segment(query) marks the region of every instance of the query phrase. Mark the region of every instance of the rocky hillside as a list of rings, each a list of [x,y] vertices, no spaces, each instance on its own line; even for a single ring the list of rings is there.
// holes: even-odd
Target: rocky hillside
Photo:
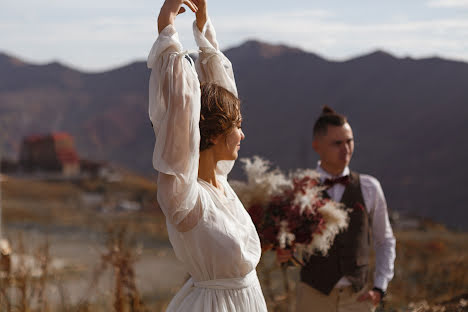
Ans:
[[[391,209],[427,216],[455,227],[468,228],[468,221],[465,205],[467,198],[464,189],[468,185],[465,180],[466,168],[463,161],[468,158],[468,143],[463,134],[468,132],[468,64],[437,58],[421,59],[397,58],[382,51],[378,51],[342,62],[333,62],[295,48],[250,41],[224,52],[233,62],[240,96],[243,101],[246,139],[240,157],[261,155],[284,169],[315,166],[316,158],[311,147],[312,125],[322,105],[326,104],[347,115],[355,132],[356,150],[352,166],[355,170],[368,173],[378,177],[384,188]],[[14,57],[0,54],[0,126],[7,155],[16,157],[22,136],[37,132],[66,131],[75,135],[77,148],[83,157],[109,160],[146,174],[151,174],[151,155],[154,138],[147,114],[147,95],[149,71],[143,61],[107,72],[91,74],[79,72],[56,63],[41,65],[28,64]],[[240,177],[241,167],[234,168],[233,176]]]

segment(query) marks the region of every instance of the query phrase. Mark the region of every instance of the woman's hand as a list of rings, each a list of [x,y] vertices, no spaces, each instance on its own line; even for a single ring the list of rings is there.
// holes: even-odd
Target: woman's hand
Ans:
[[[166,0],[161,8],[158,18],[158,29],[159,33],[167,26],[170,24],[174,24],[175,19],[178,14],[185,12],[185,8],[181,6],[184,4],[191,10],[196,14],[199,9],[195,2],[196,0]],[[206,8],[206,2],[203,0],[205,6]],[[198,1],[203,2],[199,0]]]
[[[199,9],[195,12],[196,16],[196,20],[197,26],[200,32],[202,31],[208,17],[207,8],[207,0],[192,0],[194,3],[198,8]]]

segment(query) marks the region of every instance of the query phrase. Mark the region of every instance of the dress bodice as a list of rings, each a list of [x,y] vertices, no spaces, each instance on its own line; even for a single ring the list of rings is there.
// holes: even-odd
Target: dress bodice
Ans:
[[[258,235],[249,215],[228,183],[223,177],[217,177],[224,189],[224,194],[210,184],[202,180],[198,180],[200,196],[200,203],[203,207],[202,217],[194,228],[186,232],[179,232],[172,224],[168,223],[169,236],[177,256],[184,264],[187,270],[196,281],[241,277],[246,275],[256,267],[260,258],[261,252]]]

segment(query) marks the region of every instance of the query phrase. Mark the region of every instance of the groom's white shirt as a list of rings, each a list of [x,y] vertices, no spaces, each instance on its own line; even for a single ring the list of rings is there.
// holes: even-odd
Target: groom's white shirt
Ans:
[[[385,291],[394,274],[395,246],[395,240],[388,216],[387,206],[383,191],[379,182],[376,178],[364,174],[360,174],[361,189],[367,211],[372,219],[371,231],[376,255],[376,267],[374,275],[374,286],[379,288]],[[343,184],[336,184],[327,190],[328,195],[335,201],[341,201],[345,188]],[[347,166],[339,176],[333,176],[328,173],[321,167],[319,162],[316,170],[320,173],[322,182],[328,178],[334,178],[349,175],[350,171]],[[351,285],[350,281],[346,277],[342,277],[334,287],[343,287]]]

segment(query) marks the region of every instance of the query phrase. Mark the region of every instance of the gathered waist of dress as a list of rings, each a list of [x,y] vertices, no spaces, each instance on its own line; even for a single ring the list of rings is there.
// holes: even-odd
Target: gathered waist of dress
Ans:
[[[246,288],[258,283],[258,279],[257,275],[256,270],[253,270],[243,277],[235,278],[218,279],[194,282],[194,286],[199,288],[216,289],[220,289],[224,290],[231,289],[239,289]]]

